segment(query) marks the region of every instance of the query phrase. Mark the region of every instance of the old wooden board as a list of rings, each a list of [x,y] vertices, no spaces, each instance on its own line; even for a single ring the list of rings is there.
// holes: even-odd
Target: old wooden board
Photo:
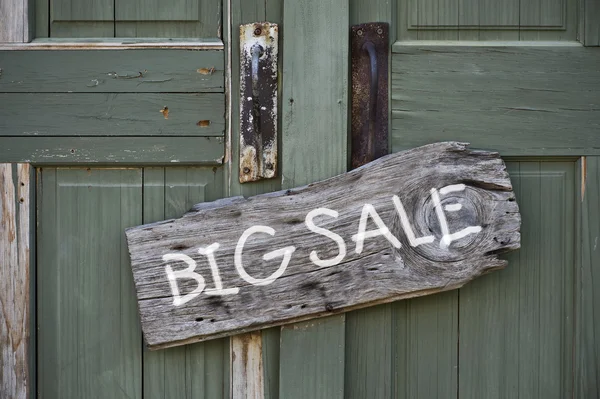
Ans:
[[[384,157],[345,174],[303,187],[247,198],[238,197],[197,205],[181,218],[131,228],[126,230],[143,331],[149,348],[154,349],[184,344],[332,314],[338,312],[458,288],[479,275],[507,265],[496,255],[520,247],[520,216],[505,165],[497,153],[469,150],[464,143],[449,142],[433,144]]]

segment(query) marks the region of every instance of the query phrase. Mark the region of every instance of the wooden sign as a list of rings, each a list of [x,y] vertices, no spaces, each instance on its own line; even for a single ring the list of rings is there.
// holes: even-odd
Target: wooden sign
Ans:
[[[478,276],[507,264],[496,255],[520,247],[520,214],[505,166],[498,153],[468,150],[466,144],[449,142],[434,144],[386,156],[345,174],[303,187],[247,198],[239,197],[199,204],[181,218],[132,228],[126,231],[144,336],[150,349],[169,347],[327,315],[334,313],[457,288]]]

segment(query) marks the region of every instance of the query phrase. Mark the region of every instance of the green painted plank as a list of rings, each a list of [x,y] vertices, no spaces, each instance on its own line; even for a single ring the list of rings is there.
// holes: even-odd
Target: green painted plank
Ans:
[[[224,92],[224,52],[219,50],[209,50],[193,51],[177,49],[138,49],[136,50],[67,50],[63,51],[49,50],[0,51],[0,66],[2,70],[0,77],[0,92],[62,93],[73,92],[105,93],[126,92],[130,93],[141,92]],[[208,70],[215,68],[211,73],[199,73],[204,68]]]
[[[392,57],[392,146],[394,151],[450,139],[471,143],[474,148],[492,148],[504,155],[571,155],[600,153],[600,104],[594,88],[600,89],[600,49],[576,47],[515,47],[511,48],[394,46],[395,53]]]
[[[178,0],[174,2],[169,2],[167,6],[159,0],[140,0],[130,1],[118,0],[116,4],[115,19],[115,37],[152,37],[175,38],[193,38],[197,39],[214,38],[221,38],[222,16],[222,2],[218,0],[195,1],[191,0]]]
[[[97,94],[87,93],[65,94],[48,94],[14,93],[12,94],[0,94],[0,103],[11,105],[0,108],[0,136],[134,136],[222,136],[224,132],[224,95],[219,93],[181,94],[162,93],[156,94],[107,93]]]
[[[515,162],[508,165],[522,216],[522,247],[519,252],[508,255],[509,267],[478,279],[460,290],[460,367],[459,379],[460,398],[506,398],[510,397],[563,398],[572,396],[573,310],[573,265],[575,261],[573,238],[575,231],[574,202],[576,194],[574,162]]]
[[[456,398],[457,390],[458,361],[457,354],[458,332],[458,295],[456,290],[443,293],[394,303],[395,332],[393,337],[395,349],[395,398],[411,399],[432,398]]]
[[[578,271],[576,303],[577,309],[577,348],[575,353],[576,361],[575,386],[575,398],[594,398],[600,396],[600,352],[597,347],[600,340],[600,293],[598,280],[600,275],[599,271],[600,267],[600,215],[600,157],[586,157],[585,166],[580,173],[582,188],[579,198],[581,205],[580,261],[581,265]]]
[[[399,0],[396,16],[399,41],[414,40],[510,40],[556,40],[575,41],[577,37],[578,16],[577,12],[578,0],[545,0],[529,1],[507,0],[500,2],[493,0]]]
[[[388,304],[346,313],[345,366],[345,389],[344,394],[346,398],[390,398],[394,388],[393,365],[393,305]],[[350,0],[349,5],[349,16],[351,25],[376,21],[386,22],[390,23],[390,37],[395,38],[395,25],[392,20],[394,13],[395,2],[387,0],[378,0],[370,2],[358,0]]]
[[[344,370],[344,331],[345,319],[344,314],[285,326],[281,330],[281,368],[280,391],[280,398],[309,398],[313,399],[326,398],[344,398],[344,388],[343,374],[339,372]]]
[[[114,2],[109,0],[49,0],[50,15],[45,17],[50,20],[50,37],[110,37],[114,36]]]
[[[392,366],[393,348],[392,338],[394,329],[393,320],[393,304],[386,304],[347,313],[346,318],[345,351],[345,384],[344,397],[360,399],[366,398],[375,399],[391,398],[394,383]]]
[[[587,46],[600,46],[600,5],[597,1],[591,0],[585,0],[581,2],[583,6],[581,23],[583,36],[580,40]]]
[[[227,397],[228,373],[229,364],[223,360],[223,353],[229,346],[227,340],[222,339],[159,351],[143,353],[144,397],[155,399],[182,398],[208,398]],[[166,219],[180,217],[196,203],[215,200],[223,196],[223,168],[160,168],[144,168],[143,200],[144,206],[144,224]]]
[[[126,244],[124,240],[124,229],[142,222],[141,169],[118,169],[104,170],[83,169],[42,169],[38,197],[38,206],[40,210],[38,266],[38,376],[40,397],[73,398],[141,398],[141,333]]]
[[[27,162],[39,165],[64,165],[82,163],[93,163],[106,164],[110,163],[133,164],[190,164],[221,165],[223,161],[224,147],[222,137],[75,137],[0,137],[0,162]]]
[[[231,58],[231,93],[233,101],[231,103],[231,114],[227,147],[228,157],[228,168],[225,176],[229,196],[242,195],[247,197],[267,192],[277,191],[281,189],[281,179],[280,174],[274,178],[261,181],[239,184],[239,120],[240,116],[239,103],[240,71],[239,25],[259,21],[266,21],[280,24],[282,20],[281,8],[283,0],[232,0],[230,4],[231,24],[231,31],[226,31],[226,38],[230,38]],[[262,340],[263,383],[265,399],[279,398],[280,358],[280,327],[261,330]],[[244,376],[232,375],[232,379],[247,378]],[[278,93],[279,102],[281,102],[281,84]],[[281,76],[282,61],[278,64],[280,76]],[[281,133],[278,142],[278,148],[281,148]],[[281,121],[277,121],[279,125],[278,131],[281,131]],[[237,339],[242,337],[231,338]]]
[[[317,0],[288,0],[283,3],[283,23],[285,30],[283,37],[283,92],[281,97],[282,121],[282,187],[287,188],[310,183],[344,172],[347,164],[348,52],[348,35],[349,15],[348,2],[343,0],[324,2]],[[280,398],[344,398],[344,355],[345,315],[321,319],[318,323],[305,323],[282,328],[280,354]]]

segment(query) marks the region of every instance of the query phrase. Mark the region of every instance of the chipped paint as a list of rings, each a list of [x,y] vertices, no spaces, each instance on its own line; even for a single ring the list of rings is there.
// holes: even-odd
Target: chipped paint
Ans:
[[[277,106],[278,60],[278,25],[265,22],[240,25],[240,152],[239,179],[240,183],[275,177],[277,173],[277,121],[278,117]]]
[[[159,112],[163,114],[164,118],[164,119],[168,119],[169,115],[169,108],[166,106],[164,106]]]
[[[215,71],[216,70],[215,67],[212,67],[208,68],[201,68],[197,69],[197,73],[199,73],[203,75],[212,75]]]
[[[206,127],[210,126],[211,122],[210,120],[199,120],[196,124],[197,126],[202,127]]]

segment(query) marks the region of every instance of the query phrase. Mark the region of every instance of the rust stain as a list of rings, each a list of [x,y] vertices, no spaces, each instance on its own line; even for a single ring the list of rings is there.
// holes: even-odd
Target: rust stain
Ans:
[[[582,157],[581,158],[581,201],[583,202],[585,194],[586,185],[587,173],[587,160],[585,156],[584,156]]]
[[[212,75],[216,69],[214,68],[216,67],[212,67],[208,68],[201,68],[197,69],[197,73],[199,73],[205,75]]]
[[[211,121],[209,120],[199,120],[196,124],[197,126],[202,127],[208,127],[211,123]]]
[[[167,118],[168,120],[169,112],[169,108],[166,106],[165,106],[158,112],[161,112],[166,120]]]

